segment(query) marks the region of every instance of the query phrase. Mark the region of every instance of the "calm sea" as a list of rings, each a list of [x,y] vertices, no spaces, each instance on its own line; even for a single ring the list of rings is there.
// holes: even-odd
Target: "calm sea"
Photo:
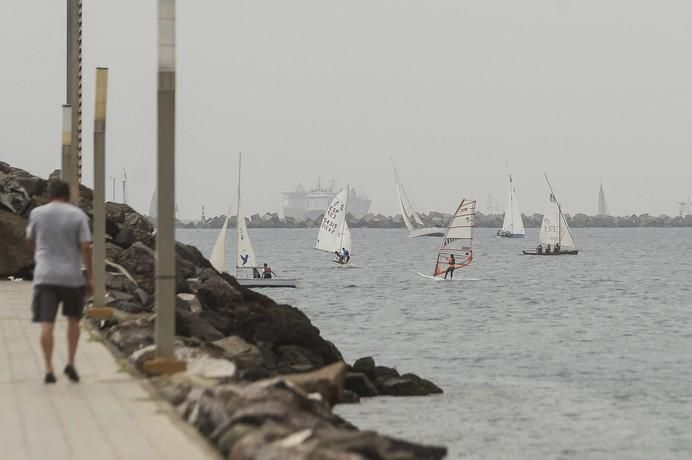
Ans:
[[[581,252],[580,256],[544,257],[521,257],[521,249],[536,247],[536,230],[529,230],[526,240],[497,240],[492,229],[476,229],[474,265],[455,274],[463,281],[437,282],[417,276],[416,272],[431,273],[439,238],[409,239],[403,230],[353,229],[353,265],[344,269],[332,263],[330,255],[312,249],[317,229],[250,229],[259,262],[267,261],[280,276],[300,278],[298,290],[266,290],[274,299],[301,307],[326,338],[334,342],[349,361],[370,354],[380,363],[433,380],[445,390],[444,396],[420,398],[375,398],[358,405],[338,406],[338,412],[361,428],[376,430],[406,439],[449,446],[451,458],[692,458],[692,229],[572,229]],[[178,238],[209,254],[219,230],[178,230]],[[234,266],[235,229],[228,229],[228,264]]]

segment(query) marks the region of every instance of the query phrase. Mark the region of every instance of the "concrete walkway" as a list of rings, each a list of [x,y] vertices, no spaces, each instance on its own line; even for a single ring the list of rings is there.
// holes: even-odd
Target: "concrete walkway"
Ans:
[[[43,385],[44,368],[39,342],[40,327],[30,322],[31,283],[1,281],[0,286],[0,458],[6,460],[101,459],[183,459],[188,460],[218,458],[214,451],[188,426],[176,417],[171,407],[153,398],[143,382],[122,369],[107,348],[84,331],[77,354],[77,368],[81,375],[82,382],[74,385],[62,373],[66,359],[65,322],[61,317],[56,324],[54,362],[58,383],[54,385]]]

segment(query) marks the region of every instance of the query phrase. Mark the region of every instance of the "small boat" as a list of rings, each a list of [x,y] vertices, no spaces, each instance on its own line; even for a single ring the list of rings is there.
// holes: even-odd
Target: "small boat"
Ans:
[[[236,239],[237,243],[236,260],[236,280],[242,286],[256,288],[274,287],[287,288],[295,288],[297,284],[295,279],[287,279],[279,278],[275,275],[271,278],[265,278],[261,277],[254,250],[248,232],[245,218],[242,212],[241,203],[241,186],[240,188],[242,154],[239,154],[239,169],[237,203],[236,222]],[[230,209],[219,235],[216,241],[209,259],[211,264],[220,272],[227,271],[225,250],[226,244],[226,234],[231,213]]]
[[[577,255],[579,251],[577,247],[569,226],[564,215],[560,204],[546,175],[546,179],[550,192],[549,198],[539,234],[539,246],[534,250],[524,250],[523,255],[553,256],[560,255]],[[559,245],[559,249],[555,251],[556,245]]]
[[[525,231],[521,213],[518,202],[511,174],[509,176],[509,188],[508,199],[504,216],[503,225],[502,229],[498,230],[496,236],[502,238],[525,238]]]
[[[352,247],[352,240],[350,231],[346,221],[349,187],[342,189],[335,197],[326,210],[320,228],[315,245],[315,249],[330,253],[336,256],[333,261],[340,265],[347,265],[350,261],[350,255]],[[340,255],[344,249],[348,252],[349,256],[345,257]]]
[[[426,236],[439,237],[444,235],[444,229],[439,227],[427,227],[413,206],[411,201],[408,196],[405,189],[399,179],[398,172],[392,160],[394,170],[397,193],[399,203],[402,217],[409,232],[409,237],[415,237]]]
[[[420,276],[437,280],[452,280],[454,270],[469,266],[473,260],[473,229],[475,221],[476,205],[476,201],[472,201],[462,200],[456,211],[450,221],[446,231],[442,239],[435,266],[432,276],[420,273],[417,274]],[[447,278],[448,272],[452,272],[450,278]]]

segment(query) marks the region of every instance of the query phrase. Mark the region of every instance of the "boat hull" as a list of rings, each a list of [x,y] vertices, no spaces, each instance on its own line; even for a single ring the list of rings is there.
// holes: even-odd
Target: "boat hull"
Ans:
[[[271,278],[272,279],[258,278],[236,278],[237,281],[241,286],[249,288],[297,288],[297,280],[293,279]]]
[[[444,236],[445,231],[446,230],[438,227],[431,227],[427,228],[424,228],[413,230],[409,232],[409,237],[440,237]]]
[[[498,238],[521,239],[522,239],[526,237],[526,235],[524,234],[505,234],[500,233],[496,234],[497,239]]]
[[[530,251],[524,250],[522,255],[539,256],[549,256],[572,255],[578,255],[579,251],[580,250],[562,250],[558,253],[544,253],[546,252],[538,253],[538,252],[534,250]]]

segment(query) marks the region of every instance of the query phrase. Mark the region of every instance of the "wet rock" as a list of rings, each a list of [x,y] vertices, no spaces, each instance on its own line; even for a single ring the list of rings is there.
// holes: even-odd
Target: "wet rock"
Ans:
[[[321,357],[309,350],[295,345],[280,346],[275,351],[278,357],[279,365],[283,372],[304,372],[323,367],[325,363]]]
[[[348,372],[346,376],[344,387],[361,397],[373,397],[379,394],[375,386],[365,374],[356,372]]]
[[[352,391],[345,388],[342,394],[342,400],[341,398],[340,404],[356,404],[360,402],[360,396],[356,393]]]
[[[352,368],[354,372],[361,373],[367,376],[370,381],[373,382],[376,380],[375,367],[376,367],[374,359],[371,357],[364,357],[359,359],[353,364]]]
[[[34,265],[33,254],[29,245],[26,240],[26,232],[27,220],[13,213],[0,209],[0,277],[4,278],[9,276],[22,277],[26,278],[30,276]]]
[[[205,269],[200,273],[198,278],[199,282],[197,290],[197,294],[202,302],[214,309],[219,310],[229,309],[243,301],[243,297],[240,292],[225,280],[213,269]]]
[[[261,366],[263,362],[262,355],[259,349],[254,345],[250,344],[238,336],[230,336],[214,342],[212,344],[222,350],[224,357],[232,361],[242,368],[256,368]]]
[[[342,362],[337,362],[316,371],[306,373],[292,374],[281,376],[281,378],[299,386],[308,393],[318,393],[332,406],[339,402],[342,396],[347,368],[346,364]]]
[[[203,340],[207,342],[213,342],[224,338],[223,334],[197,314],[186,310],[185,309],[176,307],[176,335],[187,337],[195,337]]]
[[[374,383],[379,386],[385,381],[390,379],[399,377],[400,376],[399,372],[395,369],[384,366],[376,366],[375,371],[375,376]]]
[[[413,374],[406,374],[399,377],[391,378],[383,382],[378,388],[382,394],[392,396],[426,396],[432,394],[437,394],[442,393],[442,390],[430,381],[423,379]]]

